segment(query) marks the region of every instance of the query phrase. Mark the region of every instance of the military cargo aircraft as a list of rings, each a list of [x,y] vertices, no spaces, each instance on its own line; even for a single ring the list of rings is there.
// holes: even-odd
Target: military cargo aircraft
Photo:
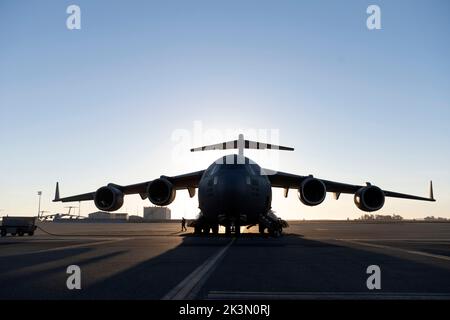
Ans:
[[[360,210],[368,212],[379,210],[383,207],[386,197],[428,201],[434,201],[432,184],[430,180],[430,194],[428,198],[384,190],[368,182],[364,185],[355,185],[320,179],[310,175],[304,176],[264,169],[244,155],[244,149],[268,149],[293,151],[293,148],[245,140],[242,133],[237,140],[220,143],[191,149],[191,152],[213,150],[238,149],[239,153],[221,157],[213,163],[205,170],[174,176],[161,176],[156,179],[140,183],[125,186],[111,183],[92,192],[61,198],[59,194],[59,186],[57,182],[54,202],[93,201],[98,209],[104,211],[114,211],[120,209],[124,202],[124,196],[130,194],[139,194],[143,200],[148,198],[150,202],[158,206],[166,206],[174,201],[177,190],[187,189],[191,198],[195,196],[195,190],[198,189],[198,196],[200,213],[195,221],[190,225],[194,227],[194,234],[219,233],[219,225],[225,226],[225,234],[234,233],[238,236],[241,226],[259,225],[259,233],[264,233],[266,229],[270,235],[279,236],[287,223],[275,215],[271,209],[272,195],[272,187],[284,188],[284,196],[287,197],[289,189],[297,189],[300,201],[306,206],[317,206],[323,202],[328,192],[333,193],[337,201],[341,193],[354,195],[354,203]]]

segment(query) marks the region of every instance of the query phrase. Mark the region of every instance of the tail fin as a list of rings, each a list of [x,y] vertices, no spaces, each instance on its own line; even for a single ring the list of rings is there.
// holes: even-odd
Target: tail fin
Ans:
[[[59,187],[59,182],[57,182],[56,185],[55,193],[55,197],[53,201],[54,202],[56,202],[60,200]]]
[[[191,152],[213,150],[237,149],[239,149],[239,155],[243,155],[243,149],[269,149],[289,151],[293,151],[294,148],[270,144],[247,140],[244,140],[243,134],[240,134],[238,140],[229,141],[200,147],[190,149]]]

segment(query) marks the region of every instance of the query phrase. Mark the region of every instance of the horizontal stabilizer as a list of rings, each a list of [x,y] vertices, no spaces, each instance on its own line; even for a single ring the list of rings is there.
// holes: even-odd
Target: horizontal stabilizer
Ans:
[[[260,150],[267,149],[277,150],[292,151],[295,149],[294,148],[283,146],[272,144],[263,143],[249,140],[244,140],[243,136],[241,133],[238,140],[229,141],[200,147],[190,149],[191,152],[201,151],[216,150],[239,149],[241,154],[243,149],[256,149]]]

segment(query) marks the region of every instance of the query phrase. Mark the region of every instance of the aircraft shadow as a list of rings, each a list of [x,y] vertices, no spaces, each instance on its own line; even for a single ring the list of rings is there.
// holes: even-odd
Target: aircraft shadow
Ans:
[[[354,248],[341,243],[306,239],[301,235],[287,234],[279,238],[263,237],[258,234],[242,234],[230,247],[223,258],[212,271],[197,294],[196,299],[206,299],[210,291],[223,291],[242,292],[246,291],[271,292],[368,292],[366,281],[369,276],[366,271],[369,265],[379,265],[383,273],[383,292],[420,292],[424,293],[435,292],[450,294],[450,266],[409,260],[389,254],[378,253],[366,248]],[[205,261],[231,240],[226,235],[204,236],[185,235],[181,244],[174,248],[109,277],[86,288],[71,298],[90,299],[161,299]]]

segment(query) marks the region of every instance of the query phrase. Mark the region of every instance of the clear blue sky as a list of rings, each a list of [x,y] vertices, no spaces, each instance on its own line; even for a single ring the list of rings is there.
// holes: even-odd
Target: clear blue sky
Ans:
[[[174,160],[172,134],[178,129],[192,130],[196,119],[207,129],[279,129],[281,144],[296,147],[296,152],[280,154],[279,170],[353,183],[369,181],[386,189],[426,196],[429,178],[434,180],[437,204],[388,199],[380,214],[396,213],[411,218],[432,215],[450,217],[450,3],[446,1],[265,1],[257,0],[195,1],[32,1],[0,0],[0,196],[0,214],[35,214],[37,210],[36,190],[43,190],[42,209],[57,212],[66,211],[65,204],[51,204],[55,182],[60,181],[62,195],[92,191],[109,182],[125,184],[202,169],[221,155],[217,152],[184,155],[185,164]],[[357,218],[362,212],[356,209],[351,196],[343,196],[337,202],[330,195],[322,206],[312,208],[301,205],[293,191],[286,200],[280,190],[274,190],[273,208],[285,219]],[[187,192],[179,192],[172,208],[175,217],[195,217],[197,200],[188,198]],[[381,7],[382,30],[369,31],[366,27],[366,9],[372,3]],[[81,7],[81,30],[66,29],[66,7],[74,3]],[[149,203],[131,195],[122,210],[133,214]],[[82,203],[82,214],[96,210],[92,203]],[[263,167],[271,164],[258,159]]]

